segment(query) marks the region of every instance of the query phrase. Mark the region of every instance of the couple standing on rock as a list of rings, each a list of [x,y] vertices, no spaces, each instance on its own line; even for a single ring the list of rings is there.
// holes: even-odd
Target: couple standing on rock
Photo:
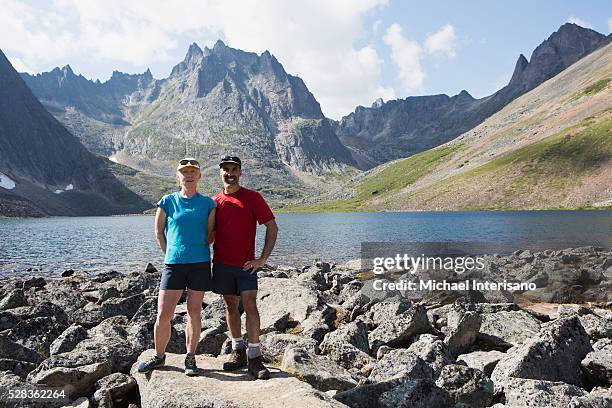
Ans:
[[[256,272],[264,265],[275,245],[278,229],[272,211],[259,193],[240,186],[239,181],[242,171],[242,161],[236,156],[224,156],[219,164],[223,190],[212,198],[198,193],[197,188],[201,175],[199,162],[192,158],[181,159],[177,168],[176,177],[181,189],[177,192],[165,196],[159,201],[155,221],[156,238],[165,256],[165,268],[162,275],[158,300],[158,311],[154,331],[156,355],[138,365],[138,372],[148,372],[165,364],[165,351],[171,335],[171,323],[177,303],[187,289],[187,310],[185,375],[198,375],[195,355],[201,331],[201,322],[200,318],[205,291],[211,291],[223,295],[226,308],[226,318],[232,340],[232,352],[229,359],[223,366],[224,370],[233,371],[248,365],[248,372],[257,379],[268,379],[270,374],[263,364],[259,341],[260,321],[256,301],[258,285]],[[266,225],[265,243],[260,258],[255,258],[255,240],[257,223]],[[240,300],[246,314],[246,323],[248,338],[248,348],[242,337],[239,309]],[[214,242],[214,255],[212,271],[209,246]]]

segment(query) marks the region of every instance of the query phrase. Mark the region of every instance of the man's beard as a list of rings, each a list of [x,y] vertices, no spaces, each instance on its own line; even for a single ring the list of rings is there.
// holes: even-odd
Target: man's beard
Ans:
[[[226,184],[231,184],[229,185],[237,184],[238,182],[238,177],[232,176],[224,176],[223,179]]]

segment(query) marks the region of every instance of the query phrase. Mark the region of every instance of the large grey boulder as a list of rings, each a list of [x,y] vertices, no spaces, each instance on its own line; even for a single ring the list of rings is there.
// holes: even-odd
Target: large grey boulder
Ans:
[[[20,378],[25,379],[29,373],[37,367],[37,364],[32,363],[8,358],[0,358],[0,371],[9,371],[19,376]]]
[[[100,325],[89,330],[87,338],[78,343],[72,351],[58,354],[50,357],[44,361],[33,371],[28,376],[28,380],[39,384],[63,386],[62,384],[72,388],[75,396],[88,395],[96,381],[112,372],[127,372],[136,360],[138,355],[127,339],[128,334],[125,328],[127,321],[126,316],[116,316],[105,320]]]
[[[595,341],[601,339],[608,338],[612,338],[612,319],[608,318],[604,318],[593,314],[587,314],[579,317],[580,321],[588,335]]]
[[[507,354],[499,351],[493,350],[491,351],[476,351],[471,353],[459,355],[456,362],[465,364],[469,367],[478,369],[490,377],[497,363]]]
[[[53,387],[63,387],[71,398],[90,395],[92,393],[95,382],[111,373],[111,366],[107,361],[73,367],[58,366],[43,370],[37,370],[28,375],[28,381],[35,384]]]
[[[517,378],[512,378],[507,381],[504,393],[505,395],[505,405],[512,407],[568,407],[573,398],[586,396],[587,392],[581,388],[574,385],[561,382],[554,382],[541,380]]]
[[[9,338],[16,342],[37,352],[45,356],[49,355],[49,351],[51,343],[68,327],[67,323],[52,316],[47,316],[43,317],[35,317],[20,321],[13,328],[9,329],[7,333]]]
[[[57,338],[53,342],[50,347],[50,355],[60,354],[66,352],[73,350],[76,345],[87,337],[87,330],[83,327],[79,325],[74,324],[69,327]]]
[[[214,356],[218,356],[221,352],[223,344],[228,338],[223,327],[210,327],[212,328],[207,328],[201,332],[200,337],[196,351],[197,354],[201,353],[210,354]]]
[[[379,406],[379,397],[384,393],[398,386],[401,382],[397,380],[372,384],[365,384],[349,390],[337,393],[333,398],[352,408],[370,408]]]
[[[330,359],[338,363],[345,368],[351,368],[355,366],[363,366],[369,363],[373,359],[368,355],[369,347],[367,329],[366,325],[360,320],[356,320],[347,324],[340,325],[337,330],[326,334],[319,347],[321,354],[328,355]]]
[[[511,347],[519,345],[531,338],[539,332],[541,326],[541,322],[530,314],[524,311],[502,311],[494,313],[486,313],[482,315],[482,321],[478,336],[479,343],[489,348],[506,350]]]
[[[198,366],[206,368],[203,375],[186,379],[182,371],[173,369],[155,370],[148,374],[137,373],[136,363],[132,368],[131,375],[136,379],[141,399],[141,408],[148,408],[266,408],[272,406],[281,406],[301,408],[338,408],[347,406],[332,399],[324,393],[282,371],[271,369],[271,376],[270,380],[245,381],[250,378],[244,371],[226,372],[222,370],[223,358],[215,358],[202,355],[197,355]],[[184,356],[166,353],[166,367],[182,367]],[[152,356],[153,350],[147,350],[138,359],[144,360]]]
[[[453,363],[453,356],[447,345],[440,339],[433,335],[427,334],[419,335],[419,339],[410,345],[407,350],[414,353],[430,365],[434,371],[434,376],[437,377],[444,366]]]
[[[27,362],[35,363],[37,364],[43,361],[45,357],[36,351],[22,345],[13,341],[5,334],[0,334],[0,358],[9,359],[14,359]]]
[[[447,391],[455,401],[467,404],[474,408],[488,407],[493,400],[494,392],[494,387],[493,383],[482,371],[462,365],[449,364],[442,369],[438,378],[435,383],[439,387]]]
[[[99,407],[110,408],[117,406],[124,405],[130,393],[136,392],[137,386],[134,378],[126,374],[120,373],[113,373],[100,379],[94,385],[96,390],[92,397],[93,402]]]
[[[405,349],[390,350],[379,360],[375,364],[368,378],[371,382],[383,382],[392,380],[433,379],[434,373],[432,368],[422,359],[412,352]]]
[[[268,278],[261,278],[258,282],[258,287],[257,302],[260,315],[260,325],[262,329],[262,333],[273,331],[281,331],[285,330],[289,321],[301,322],[305,320],[316,310],[323,310],[329,307],[320,298],[318,293],[311,284],[295,281],[290,279]],[[289,299],[286,294],[290,294]]]
[[[448,347],[449,351],[455,356],[464,353],[470,349],[476,340],[478,336],[481,323],[481,318],[479,314],[473,311],[466,311],[461,317],[455,328],[451,330],[444,340],[444,342]]]
[[[604,388],[594,388],[588,395],[576,397],[573,397],[569,405],[570,408],[608,408],[612,406],[612,390]]]
[[[454,401],[451,395],[445,390],[439,387],[429,379],[413,379],[405,382],[381,394],[378,401],[378,406],[382,408],[395,408],[399,407],[406,408],[418,408],[422,407],[433,408],[446,408],[454,406]]]
[[[507,355],[499,361],[493,372],[491,377],[497,387],[501,387],[512,377],[553,381],[561,381],[581,386],[583,382],[583,375],[580,367],[580,363],[592,349],[589,339],[577,316],[557,320],[543,325],[541,331],[531,339],[519,346],[508,351]]]
[[[387,345],[391,347],[400,347],[409,344],[411,338],[416,335],[426,333],[431,330],[431,326],[427,316],[425,306],[421,305],[414,305],[408,310],[396,316],[390,316],[385,320],[375,329],[369,333],[368,337],[373,353],[382,345]]]
[[[411,303],[409,300],[401,298],[400,299],[386,300],[373,304],[369,311],[366,314],[367,319],[371,321],[373,325],[378,326],[409,310]]]
[[[289,347],[286,351],[282,359],[281,370],[288,372],[307,382],[320,391],[336,390],[343,391],[353,388],[357,385],[357,381],[353,378],[349,372],[332,361],[325,357],[316,355],[303,349]]]
[[[591,382],[602,385],[612,385],[612,344],[603,347],[598,345],[597,349],[587,354],[587,356],[582,360],[581,365]]]
[[[121,315],[125,316],[130,320],[139,309],[146,299],[144,294],[140,293],[124,298],[112,298],[105,301],[101,304],[102,313],[105,318]]]
[[[261,351],[265,359],[269,361],[281,361],[286,350],[291,347],[303,349],[310,353],[315,353],[317,346],[317,342],[313,339],[300,336],[293,334],[272,332],[260,336]]]
[[[29,305],[24,293],[23,289],[15,289],[10,292],[3,297],[0,301],[0,310],[6,310]]]

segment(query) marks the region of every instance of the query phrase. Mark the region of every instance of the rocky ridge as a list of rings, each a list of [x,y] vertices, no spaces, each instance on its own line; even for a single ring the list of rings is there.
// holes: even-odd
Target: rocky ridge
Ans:
[[[518,59],[512,76],[508,84],[492,95],[477,100],[464,90],[454,96],[438,95],[411,97],[384,102],[378,100],[370,107],[357,107],[355,111],[334,124],[341,141],[349,147],[363,168],[370,168],[389,161],[410,156],[442,144],[451,140],[474,127],[518,97],[528,92],[595,50],[604,46],[611,41],[610,37],[572,23],[567,23],[562,26],[534,50],[529,61],[521,54]]]
[[[535,294],[528,302],[523,292],[488,293],[471,291],[432,292],[414,299],[401,293],[371,291],[371,280],[364,280],[363,272],[322,262],[301,269],[269,266],[260,271],[260,290],[258,294],[263,333],[261,341],[265,357],[272,368],[272,380],[246,381],[247,372],[225,373],[219,367],[230,350],[222,298],[207,293],[202,313],[202,335],[198,350],[202,377],[186,378],[180,370],[185,343],[186,306],[180,302],[173,321],[167,368],[145,375],[135,373],[135,363],[151,352],[160,274],[150,266],[147,272],[124,275],[112,271],[92,277],[76,272],[59,279],[13,278],[0,281],[0,401],[7,406],[26,406],[6,401],[9,387],[65,386],[73,403],[86,407],[112,407],[116,406],[169,407],[343,406],[358,407],[488,407],[538,406],[607,407],[612,401],[612,367],[608,356],[612,342],[612,314],[610,307],[612,253],[590,247],[551,252],[521,251],[507,257],[493,257],[486,263],[489,271],[503,269],[523,280],[535,259],[550,267],[560,263],[561,269],[545,269],[550,283],[548,293]],[[589,304],[566,303],[591,293],[589,287],[601,287]],[[534,299],[554,299],[561,303],[540,303]],[[527,336],[520,336],[523,326],[533,331]]]

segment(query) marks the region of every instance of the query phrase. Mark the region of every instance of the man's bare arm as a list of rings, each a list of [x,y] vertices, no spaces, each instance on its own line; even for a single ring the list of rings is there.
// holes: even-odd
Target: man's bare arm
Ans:
[[[163,209],[158,207],[155,217],[155,229],[156,239],[161,249],[164,254],[166,253],[166,238],[165,234],[166,220],[166,215]]]
[[[273,250],[277,239],[278,231],[278,227],[274,219],[273,219],[265,224],[266,228],[266,233],[265,238],[264,247],[261,254],[260,259],[263,259],[264,263],[267,261]]]
[[[266,227],[266,232],[264,246],[260,258],[249,261],[246,262],[243,267],[243,270],[248,270],[252,268],[253,273],[259,269],[266,263],[274,248],[277,239],[278,231],[278,227],[274,219],[264,224]]]

